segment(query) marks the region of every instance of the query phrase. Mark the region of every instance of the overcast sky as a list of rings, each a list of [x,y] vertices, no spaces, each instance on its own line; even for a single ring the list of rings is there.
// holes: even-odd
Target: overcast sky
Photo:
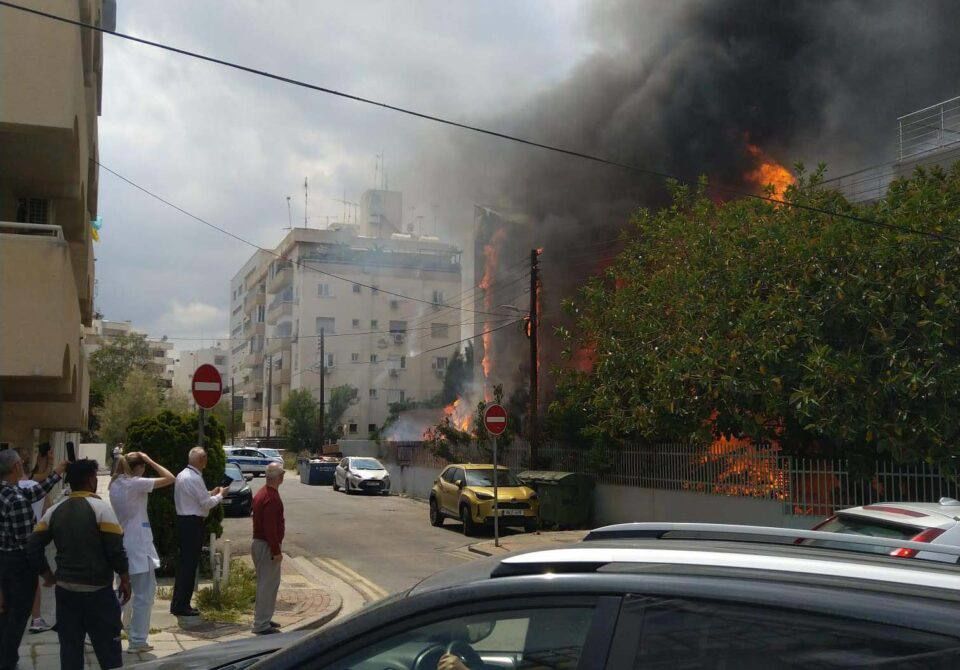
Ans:
[[[375,154],[384,150],[391,187],[403,185],[405,214],[431,216],[431,183],[403,171],[443,132],[421,121],[118,39],[105,35],[103,111],[100,121],[100,162],[189,211],[262,246],[272,247],[282,238],[287,221],[286,195],[292,196],[293,219],[303,225],[303,177],[310,180],[310,226],[320,226],[343,212],[334,197],[357,201],[362,191],[374,184]],[[119,0],[116,30],[330,87],[466,122],[483,123],[562,80],[592,49],[586,11],[579,1],[453,3],[445,1],[322,2],[293,1]],[[252,252],[252,248],[208,228],[105,173],[100,172],[101,240],[96,246],[99,309],[107,319],[126,320],[155,336],[212,338],[226,333],[230,279]],[[175,341],[179,350],[197,347],[200,342]],[[464,231],[471,221],[445,223]]]

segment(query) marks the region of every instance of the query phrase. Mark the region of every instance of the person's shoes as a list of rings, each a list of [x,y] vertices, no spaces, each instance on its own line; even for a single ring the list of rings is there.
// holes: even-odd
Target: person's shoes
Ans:
[[[33,619],[29,628],[29,632],[32,634],[36,634],[45,632],[51,630],[52,626],[50,626],[42,617],[38,617]]]
[[[263,635],[278,634],[280,631],[275,628],[271,627],[266,629],[258,631],[252,631],[258,635]]]
[[[281,628],[281,624],[278,623],[274,621],[270,621],[269,626],[272,628],[277,629]]]
[[[172,614],[179,617],[195,617],[200,616],[200,611],[192,607],[188,609],[181,611],[171,611],[171,615]]]
[[[149,652],[154,650],[154,647],[152,645],[145,643],[131,643],[127,649],[127,653],[130,654],[144,653]]]

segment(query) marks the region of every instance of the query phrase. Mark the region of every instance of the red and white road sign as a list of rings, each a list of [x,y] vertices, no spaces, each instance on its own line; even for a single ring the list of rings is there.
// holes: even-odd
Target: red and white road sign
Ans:
[[[212,409],[220,400],[222,393],[222,381],[221,376],[217,368],[209,364],[203,364],[194,371],[191,390],[193,397],[198,406],[203,409]]]
[[[498,436],[505,431],[507,419],[507,412],[500,404],[492,404],[485,409],[484,416],[484,424],[486,429],[491,435]]]

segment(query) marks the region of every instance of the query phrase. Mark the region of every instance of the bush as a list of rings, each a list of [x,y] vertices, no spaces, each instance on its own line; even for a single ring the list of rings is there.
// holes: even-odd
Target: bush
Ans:
[[[240,560],[233,560],[230,565],[230,573],[228,583],[221,586],[220,592],[216,592],[212,587],[203,587],[198,593],[196,601],[198,608],[205,618],[217,621],[238,621],[244,614],[249,614],[255,602],[256,590],[256,573],[248,564]]]
[[[169,411],[164,411],[155,417],[143,418],[132,423],[128,429],[128,451],[142,451],[175,474],[186,468],[189,450],[197,444],[197,414],[175,414]],[[161,565],[159,574],[172,574],[179,558],[178,544],[176,534],[176,513],[172,486],[157,491],[149,497],[148,512]],[[226,457],[222,447],[226,432],[216,417],[208,416],[206,420],[204,445],[208,454],[208,464],[202,475],[209,490],[221,484],[224,474]],[[222,507],[212,509],[206,522],[205,537],[212,533],[221,536],[223,512]]]

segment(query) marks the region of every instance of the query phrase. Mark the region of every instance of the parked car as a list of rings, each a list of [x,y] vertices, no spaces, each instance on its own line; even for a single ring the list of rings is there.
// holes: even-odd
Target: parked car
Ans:
[[[341,460],[335,470],[332,488],[336,491],[341,489],[347,493],[356,492],[389,494],[391,482],[388,471],[377,459],[368,457],[346,457]]]
[[[837,533],[863,535],[905,540],[932,545],[960,545],[960,501],[952,498],[942,498],[936,503],[898,502],[880,503],[844,509],[815,526],[814,530]],[[885,547],[872,547],[873,551],[903,558],[915,558],[955,563],[959,557],[932,551],[920,551],[902,548],[889,550]],[[820,541],[811,541],[815,545],[823,545]]]
[[[238,465],[228,462],[225,466],[223,485],[225,489],[223,503],[225,515],[250,516],[252,509],[252,492],[243,473]]]
[[[226,459],[227,463],[234,463],[238,465],[243,473],[250,473],[256,475],[263,475],[267,466],[271,463],[278,463],[283,467],[283,460],[280,456],[272,457],[267,455],[262,450],[245,447],[225,447]]]
[[[282,455],[279,449],[265,448],[259,448],[258,450],[266,456],[272,458],[280,458],[282,461]]]
[[[444,653],[455,654],[470,668],[655,668],[857,668],[878,667],[951,669],[960,666],[960,575],[953,566],[856,551],[863,542],[892,550],[904,544],[902,540],[872,537],[852,539],[847,535],[764,527],[652,523],[614,526],[593,531],[583,543],[479,560],[430,577],[412,589],[371,606],[270,653],[262,651],[256,669],[283,670],[295,668],[433,670]],[[257,659],[254,645],[265,643],[251,639],[249,648],[217,645],[219,668],[241,668]],[[794,544],[799,538],[835,541],[835,549]],[[960,547],[949,547],[951,555],[960,555]]]
[[[492,525],[494,516],[494,466],[487,464],[453,464],[446,467],[435,481],[430,494],[429,505],[430,523],[435,526],[441,526],[446,518],[459,519],[463,524],[464,533],[469,536],[475,535],[481,525]],[[535,491],[521,483],[507,468],[501,466],[497,468],[498,502],[500,524],[508,526],[519,526],[528,531],[536,529],[539,510],[539,500]]]

